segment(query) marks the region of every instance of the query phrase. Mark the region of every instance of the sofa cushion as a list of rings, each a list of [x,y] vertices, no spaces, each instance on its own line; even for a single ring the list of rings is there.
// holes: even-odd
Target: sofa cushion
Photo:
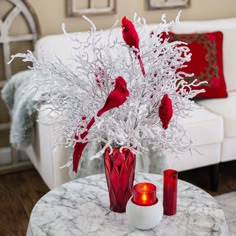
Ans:
[[[235,160],[236,152],[236,147],[235,149],[236,143],[236,110],[235,106],[236,96],[236,92],[229,92],[227,98],[225,99],[210,99],[204,100],[197,102],[207,108],[208,110],[213,112],[222,116],[224,121],[224,138],[221,149],[221,162]]]
[[[223,34],[223,62],[224,72],[227,89],[227,91],[236,91],[236,77],[235,79],[236,72],[236,68],[235,64],[236,58],[236,46],[235,42],[236,34],[236,18],[230,18],[226,19],[222,19],[203,21],[182,21],[170,29],[175,33],[181,34],[186,33],[199,33],[206,32],[221,31]]]
[[[166,157],[168,166],[169,168],[173,168],[179,171],[182,171],[197,168],[204,166],[212,165],[220,162],[221,146],[223,139],[223,121],[222,117],[207,110],[203,107],[198,107],[200,108],[190,113],[190,117],[183,119],[181,122],[192,141],[191,149],[180,153],[173,153],[168,150],[165,150],[164,153]]]
[[[223,32],[224,37],[223,48],[223,62],[225,79],[226,81],[227,91],[236,91],[236,45],[235,41],[236,37],[236,22],[235,25],[235,29],[225,29]]]
[[[180,21],[180,23],[173,26],[171,29],[172,30],[176,33],[191,33],[198,32],[217,31],[223,29],[235,29],[236,27],[236,17],[232,18],[228,18],[211,20],[206,20],[186,21]]]
[[[227,93],[223,70],[223,57],[222,48],[223,34],[219,31],[215,31],[217,32],[203,33],[183,34],[179,34],[169,33],[168,38],[169,36],[169,41],[182,41],[187,43],[192,55],[190,63],[186,63],[187,67],[180,69],[187,73],[194,73],[194,76],[185,79],[191,82],[197,79],[200,82],[207,81],[207,84],[203,84],[195,89],[202,90],[200,89],[205,89],[205,92],[197,94],[195,98],[222,98],[227,97]]]
[[[77,38],[82,42],[86,42],[89,40],[90,34],[89,32],[80,32],[78,33],[68,33],[68,35],[61,34],[45,36],[37,41],[35,47],[35,55],[39,58],[46,58],[49,60],[55,60],[57,57],[63,64],[71,66],[75,64],[74,58],[78,49],[79,52],[79,45],[78,41],[73,40],[73,36]],[[121,28],[118,27],[113,30],[111,35],[109,30],[98,31],[95,33],[97,37],[101,37],[101,40],[96,42],[100,45],[106,45],[108,40],[112,42],[115,40],[122,40]],[[122,53],[127,53],[127,57],[129,55],[126,47],[120,47],[120,50],[122,50]],[[91,51],[90,55],[93,55],[93,52]],[[70,38],[68,37],[72,37],[72,41]]]
[[[236,147],[235,149],[236,143],[236,137],[232,138],[233,137],[229,138],[225,138],[222,144],[221,153],[221,162],[232,161],[230,160],[235,160],[236,154]]]
[[[228,138],[236,137],[236,101],[236,92],[229,92],[228,94],[228,98],[226,99],[209,99],[203,100],[198,102],[199,104],[204,106],[205,107],[210,111],[222,116],[224,120],[224,136]]]
[[[209,111],[203,107],[197,105],[199,109],[197,109],[191,112],[189,117],[185,118],[180,121],[184,128],[185,128],[188,135],[191,138],[193,147],[201,145],[205,145],[213,143],[221,143],[223,140],[223,121],[222,117]],[[214,135],[211,134],[214,133]]]
[[[211,143],[213,144],[202,145],[195,147],[190,151],[186,150],[185,152],[177,154],[168,152],[169,151],[165,151],[164,154],[166,156],[166,160],[168,168],[176,169],[178,171],[183,171],[202,167],[217,164],[220,162],[221,158],[221,143]]]

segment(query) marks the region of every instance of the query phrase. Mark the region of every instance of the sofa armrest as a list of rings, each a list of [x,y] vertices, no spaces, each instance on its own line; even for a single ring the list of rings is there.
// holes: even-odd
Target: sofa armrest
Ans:
[[[55,148],[56,141],[55,137],[56,125],[53,124],[53,119],[52,114],[48,115],[49,111],[45,109],[45,106],[42,106],[38,114],[38,122],[36,122],[33,134],[32,143],[26,150],[26,152],[37,170],[41,176],[44,181],[48,186],[51,189],[64,183],[70,180],[69,171],[67,167],[63,168],[59,168],[67,163],[68,157],[68,149],[61,145],[61,146],[56,149]],[[45,125],[45,121],[52,124],[49,125]]]

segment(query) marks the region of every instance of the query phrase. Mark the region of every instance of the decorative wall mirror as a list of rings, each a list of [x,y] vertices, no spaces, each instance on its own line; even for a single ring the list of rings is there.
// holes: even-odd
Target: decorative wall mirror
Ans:
[[[67,4],[68,16],[73,17],[84,15],[97,15],[114,14],[116,10],[116,0],[71,0],[67,0]]]
[[[175,8],[185,8],[190,6],[190,0],[148,0],[148,6],[150,10],[160,9]]]

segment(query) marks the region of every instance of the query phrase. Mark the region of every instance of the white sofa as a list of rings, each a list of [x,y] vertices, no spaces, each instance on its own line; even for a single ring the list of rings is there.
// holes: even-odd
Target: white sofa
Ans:
[[[205,99],[198,102],[202,107],[192,113],[191,117],[184,120],[183,123],[193,142],[193,149],[192,154],[188,151],[177,156],[177,155],[168,152],[168,150],[164,152],[167,161],[168,167],[181,171],[188,170],[200,167],[213,165],[217,167],[219,163],[236,159],[236,67],[236,18],[228,19],[205,21],[196,21],[182,22],[171,30],[176,33],[208,32],[219,30],[223,32],[224,37],[223,46],[223,54],[224,72],[228,94],[228,98],[218,99]],[[69,180],[68,168],[61,169],[60,167],[66,163],[68,157],[65,148],[62,147],[56,151],[52,151],[55,143],[53,126],[46,126],[40,123],[37,123],[32,147],[28,147],[27,152],[34,165],[42,177],[49,188],[53,188]],[[35,53],[40,58],[42,51],[47,51],[49,56],[55,54],[59,57],[62,61],[70,57],[71,50],[71,46],[63,35],[52,35],[41,38],[37,43]],[[146,159],[146,167],[145,171],[150,171],[150,166],[155,166],[155,158]],[[39,111],[39,120],[42,119],[44,111]],[[214,183],[217,184],[216,178]]]

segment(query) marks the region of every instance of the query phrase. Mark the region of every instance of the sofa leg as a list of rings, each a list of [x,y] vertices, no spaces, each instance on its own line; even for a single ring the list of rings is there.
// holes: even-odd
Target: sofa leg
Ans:
[[[217,191],[219,183],[219,168],[220,164],[216,164],[211,166],[210,167],[210,178],[211,190],[213,191]]]

